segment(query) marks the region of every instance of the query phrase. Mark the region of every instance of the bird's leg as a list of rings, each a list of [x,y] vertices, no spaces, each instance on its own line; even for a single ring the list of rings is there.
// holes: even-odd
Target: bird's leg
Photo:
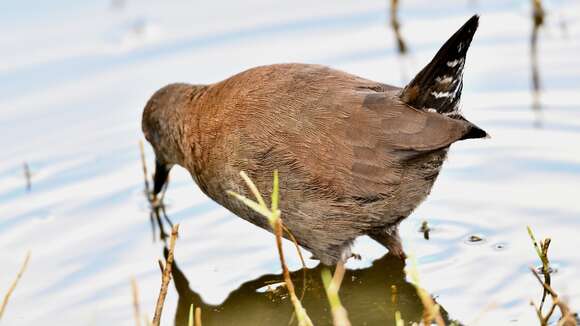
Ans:
[[[388,249],[390,254],[394,256],[403,260],[407,257],[402,246],[402,242],[400,238],[398,229],[398,225],[388,228],[379,230],[368,235],[371,236],[370,237],[384,246]]]

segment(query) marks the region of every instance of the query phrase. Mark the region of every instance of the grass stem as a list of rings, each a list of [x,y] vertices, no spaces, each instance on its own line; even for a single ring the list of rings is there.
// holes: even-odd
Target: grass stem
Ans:
[[[165,299],[167,294],[168,288],[169,283],[171,279],[171,273],[174,257],[174,252],[175,244],[178,234],[179,224],[176,224],[172,229],[169,248],[167,257],[166,262],[163,267],[162,280],[160,292],[158,298],[152,323],[153,326],[159,326]]]
[[[11,284],[8,290],[4,296],[2,303],[0,306],[0,320],[1,320],[5,311],[7,305],[12,294],[16,288],[22,276],[27,268],[30,258],[31,254],[29,250],[26,255],[23,263],[20,268],[19,272],[17,273],[16,277],[12,283]]]

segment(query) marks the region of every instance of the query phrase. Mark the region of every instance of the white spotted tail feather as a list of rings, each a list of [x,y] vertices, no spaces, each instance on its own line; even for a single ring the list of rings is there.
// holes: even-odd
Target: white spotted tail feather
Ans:
[[[478,26],[479,17],[474,15],[442,46],[430,63],[419,72],[415,77],[403,90],[400,96],[403,101],[409,105],[417,109],[434,111],[447,116],[459,118],[459,105],[463,84],[463,70],[465,63],[466,55],[474,34]]]

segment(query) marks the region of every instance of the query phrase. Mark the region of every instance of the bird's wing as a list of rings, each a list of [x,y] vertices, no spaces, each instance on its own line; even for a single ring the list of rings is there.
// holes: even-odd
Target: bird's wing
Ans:
[[[342,102],[338,107],[344,111],[340,114],[345,117],[337,122],[333,128],[334,142],[338,144],[333,154],[335,157],[334,161],[342,165],[340,171],[344,172],[343,187],[347,193],[361,193],[364,197],[379,194],[400,183],[407,162],[418,156],[447,147],[454,142],[464,138],[474,127],[470,122],[449,118],[438,113],[417,110],[401,102],[396,95],[397,91],[377,92],[368,90],[358,92],[352,96],[352,102],[346,106]]]

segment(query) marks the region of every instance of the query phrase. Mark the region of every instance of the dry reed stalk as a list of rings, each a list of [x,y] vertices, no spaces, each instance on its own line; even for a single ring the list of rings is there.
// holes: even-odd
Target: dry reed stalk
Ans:
[[[131,278],[131,283],[132,291],[133,303],[134,317],[136,326],[141,326],[141,316],[139,300],[139,293],[136,280],[133,276],[133,278]]]
[[[307,269],[303,255],[299,246],[296,239],[289,229],[286,226],[282,225],[283,229],[290,238],[294,244],[302,266],[303,275],[302,286],[302,291],[300,297],[301,301],[304,297],[306,293],[307,281]],[[293,321],[292,319],[291,322]]]
[[[534,302],[530,302],[534,307],[541,326],[545,326],[549,325],[549,321],[557,307],[560,311],[561,317],[557,324],[559,326],[577,326],[576,318],[569,307],[564,301],[560,300],[559,295],[553,289],[550,285],[543,281],[538,273],[533,267],[529,268],[536,279],[542,286],[544,290],[544,293],[548,293],[551,297],[552,301],[552,304],[545,316],[542,311],[542,306],[538,307]]]
[[[18,283],[26,269],[28,265],[30,258],[31,254],[29,250],[25,257],[25,259],[18,272],[15,279],[14,280],[11,284],[8,290],[4,296],[2,303],[0,306],[0,321],[2,318],[6,307],[12,294],[16,288]]]
[[[294,285],[291,279],[290,275],[285,259],[282,247],[282,222],[279,217],[275,222],[274,226],[276,242],[279,257],[281,266],[283,271],[283,275],[284,281],[288,290],[292,304],[294,305],[299,325],[312,325],[312,323],[296,294]]]
[[[160,291],[156,305],[155,312],[152,323],[153,326],[159,326],[164,303],[167,294],[168,288],[169,283],[171,279],[171,274],[172,266],[174,258],[174,252],[175,244],[178,234],[179,224],[176,224],[172,229],[169,248],[167,257],[166,262],[163,268],[162,278],[162,282]]]
[[[145,155],[143,141],[139,141],[140,150],[140,154],[144,179],[144,183],[145,193],[147,197],[148,201],[150,198],[150,185],[148,179],[148,170],[147,168]]]

